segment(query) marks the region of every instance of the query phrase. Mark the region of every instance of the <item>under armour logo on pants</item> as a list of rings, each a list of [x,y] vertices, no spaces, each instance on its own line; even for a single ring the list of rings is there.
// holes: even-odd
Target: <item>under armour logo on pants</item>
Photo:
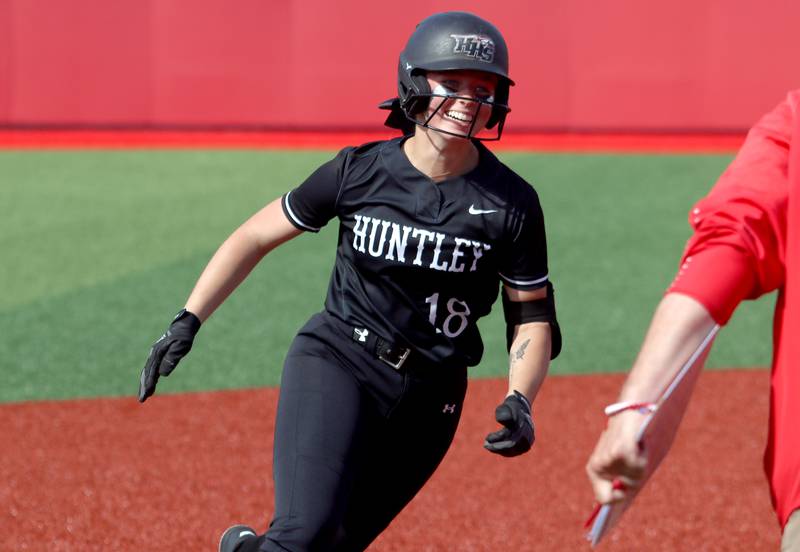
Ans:
[[[454,414],[455,412],[456,404],[445,404],[442,412],[445,413]]]

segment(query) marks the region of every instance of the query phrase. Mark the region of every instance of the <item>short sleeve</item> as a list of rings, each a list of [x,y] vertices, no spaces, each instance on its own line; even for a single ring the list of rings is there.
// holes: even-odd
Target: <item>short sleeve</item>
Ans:
[[[726,323],[741,300],[760,296],[783,286],[785,273],[786,229],[788,198],[788,163],[792,126],[796,121],[792,103],[784,102],[765,116],[753,127],[740,151],[709,194],[695,205],[688,220],[695,231],[685,248],[679,272],[668,291],[690,295],[705,305],[718,323]]]
[[[282,199],[282,206],[285,214],[291,223],[299,229],[305,231],[317,232],[336,216],[336,209],[348,156],[352,148],[347,148],[339,152],[335,158],[325,163],[312,173],[301,185],[284,195]]]
[[[514,210],[510,216],[507,231],[509,242],[504,246],[499,269],[499,275],[504,284],[512,288],[523,290],[533,290],[545,286],[548,281],[548,270],[546,237],[543,213],[537,196],[531,187],[529,195],[523,200],[523,208]]]

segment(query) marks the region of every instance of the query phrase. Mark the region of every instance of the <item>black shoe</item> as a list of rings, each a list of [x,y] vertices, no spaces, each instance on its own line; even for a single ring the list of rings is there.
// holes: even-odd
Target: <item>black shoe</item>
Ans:
[[[235,525],[228,528],[221,536],[219,544],[218,552],[235,552],[240,545],[246,542],[257,539],[257,534],[251,527],[243,525]]]

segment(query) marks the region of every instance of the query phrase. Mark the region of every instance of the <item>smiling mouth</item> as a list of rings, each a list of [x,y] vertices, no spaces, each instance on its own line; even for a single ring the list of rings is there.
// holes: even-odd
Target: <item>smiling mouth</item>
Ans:
[[[445,116],[450,119],[463,123],[468,123],[472,122],[472,117],[465,113],[452,110],[445,112]]]

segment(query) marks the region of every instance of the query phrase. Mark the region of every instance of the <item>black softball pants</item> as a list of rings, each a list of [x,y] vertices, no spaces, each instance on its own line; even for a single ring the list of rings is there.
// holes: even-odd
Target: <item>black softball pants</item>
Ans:
[[[261,537],[261,551],[320,552],[351,552],[365,550],[422,487],[437,467],[451,444],[460,416],[467,385],[466,368],[438,369],[413,358],[414,352],[399,371],[373,356],[352,340],[352,328],[324,312],[313,317],[300,331],[287,353],[281,385],[274,441],[275,514],[266,535]]]

